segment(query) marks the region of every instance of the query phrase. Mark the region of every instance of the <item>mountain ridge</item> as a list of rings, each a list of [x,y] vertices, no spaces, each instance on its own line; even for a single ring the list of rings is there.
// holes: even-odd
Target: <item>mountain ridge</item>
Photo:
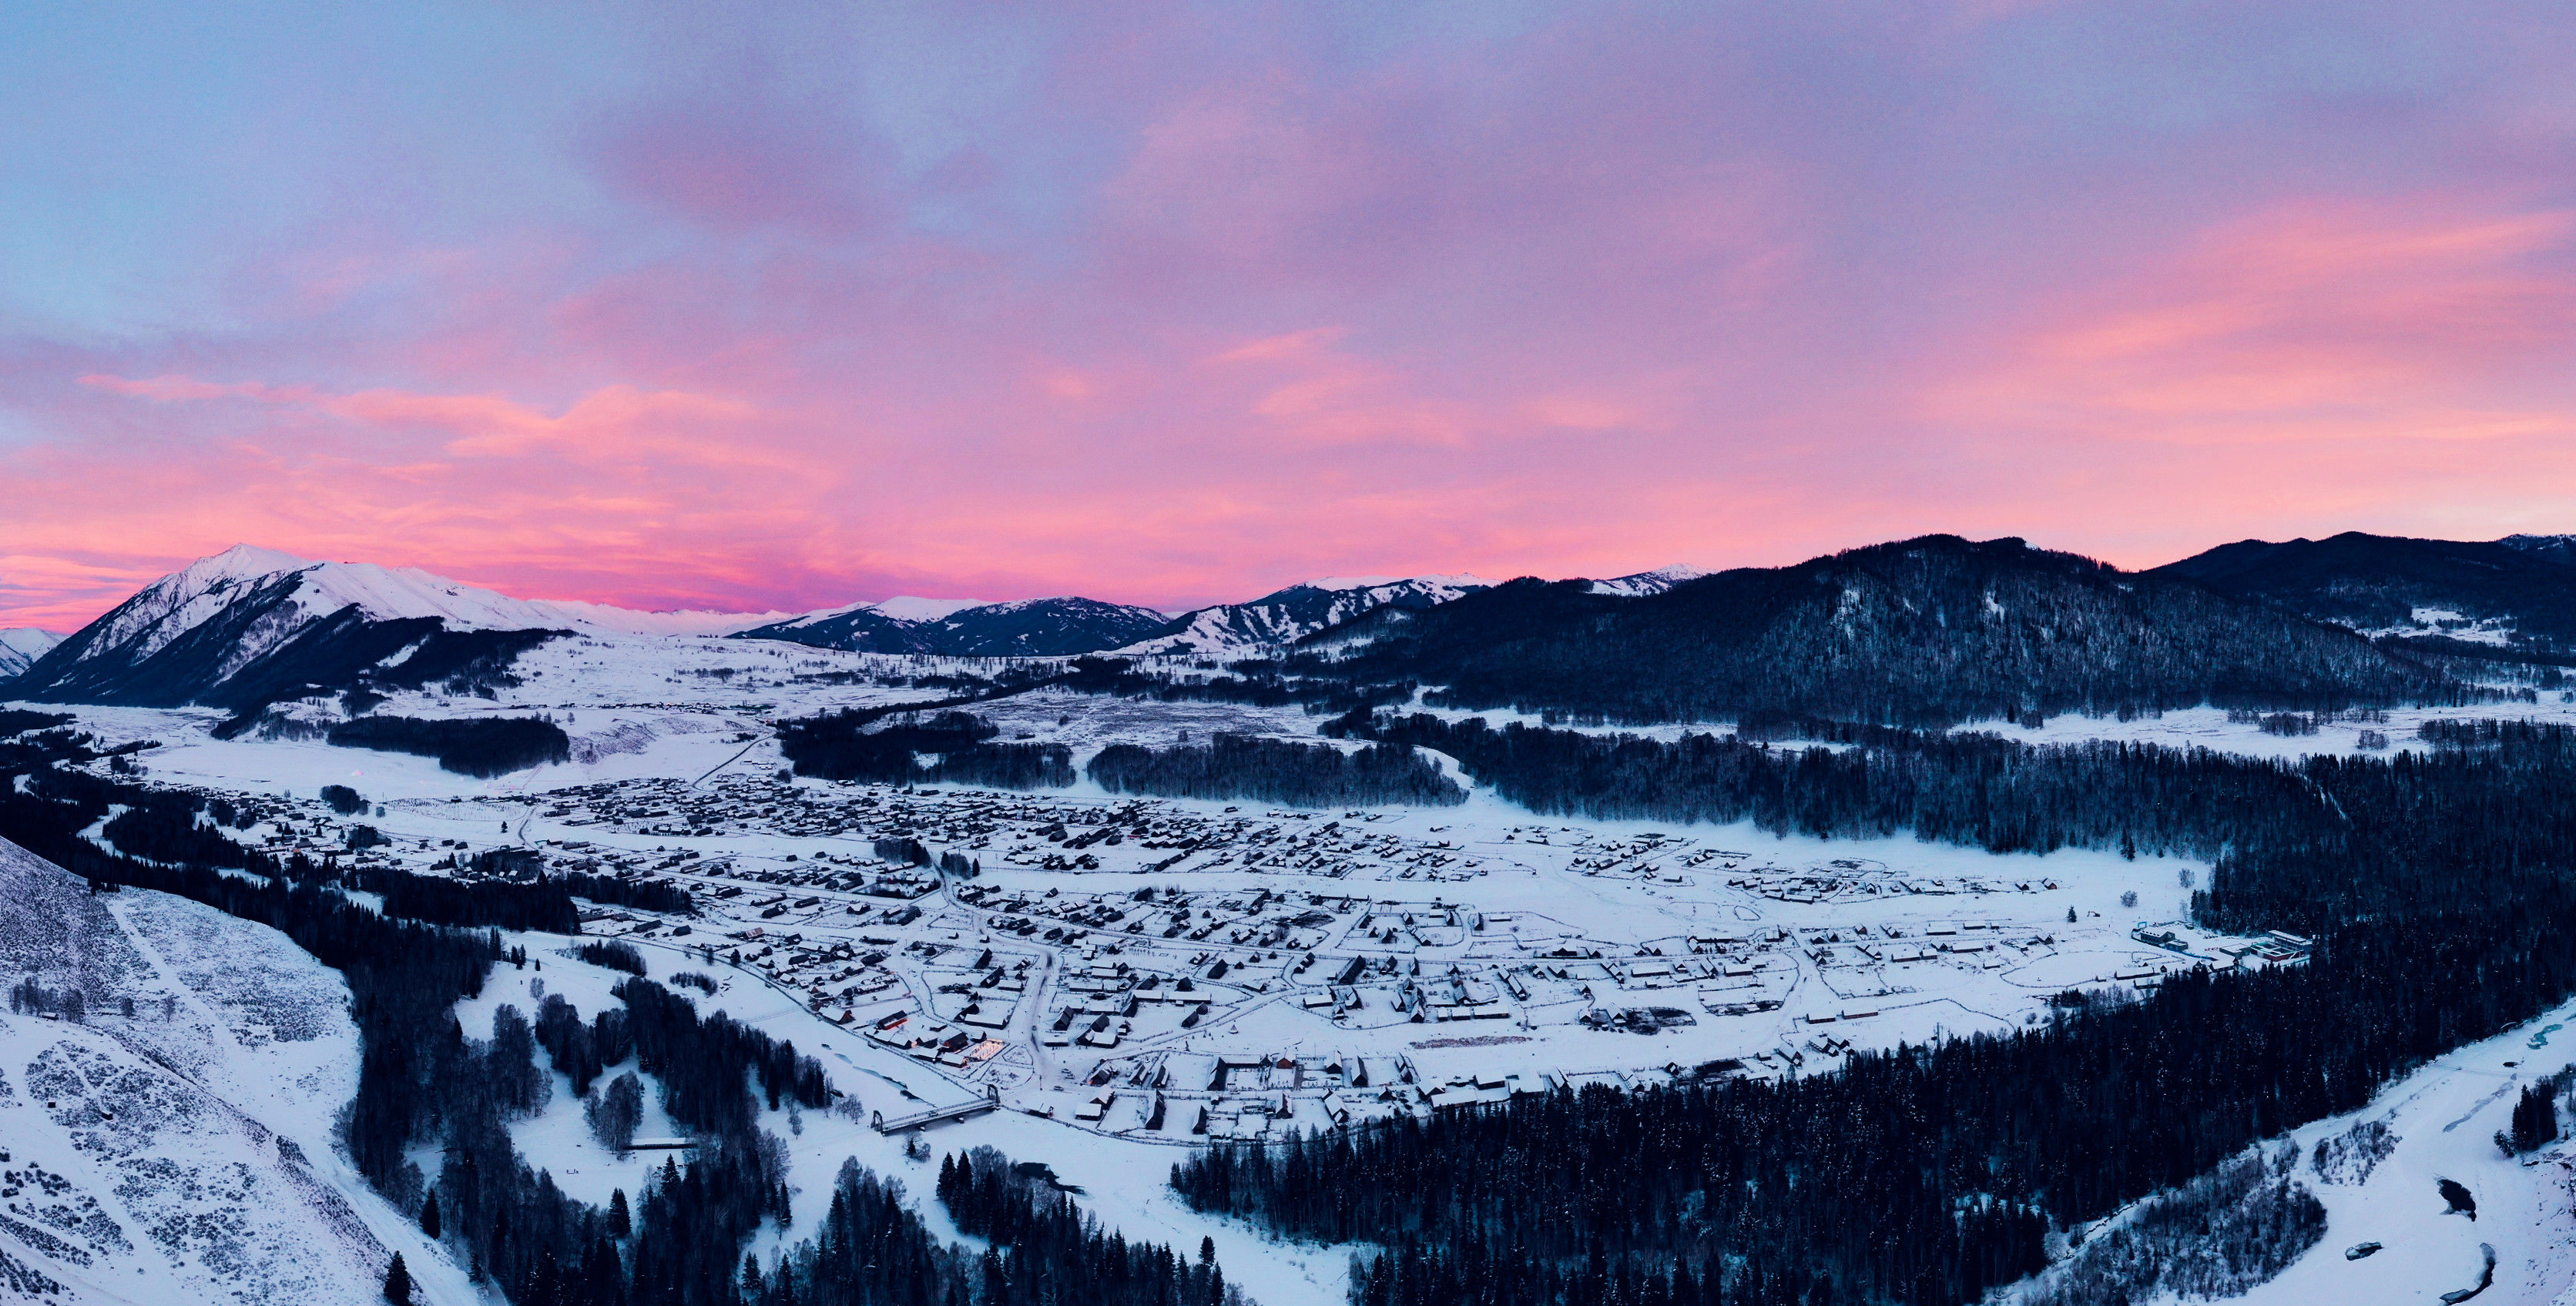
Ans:
[[[1435,606],[1489,587],[1479,578],[1463,574],[1404,578],[1330,578],[1288,586],[1247,602],[1216,605],[1186,613],[1136,642],[1111,650],[1120,657],[1189,654],[1211,657],[1243,657],[1267,652],[1370,611],[1389,606],[1416,610]]]
[[[1485,582],[1471,575],[1325,578],[1179,615],[1071,596],[993,603],[901,598],[795,615],[653,614],[504,596],[416,570],[322,562],[240,545],[171,573],[33,659],[7,687],[16,699],[167,707],[198,703],[248,713],[276,701],[333,692],[386,693],[445,679],[455,693],[506,681],[511,659],[548,639],[695,633],[869,652],[971,657],[1289,658],[1310,673],[1417,683],[1455,707],[1513,706],[1643,722],[1773,710],[1910,723],[2215,703],[2271,708],[2418,701],[2471,692],[2445,672],[2448,640],[2374,649],[2365,626],[2300,593],[2423,622],[2424,610],[2395,605],[2386,576],[2429,567],[2443,577],[2557,584],[2576,627],[2576,568],[2550,560],[2556,536],[2474,544],[2345,534],[2326,541],[2242,542],[2139,573],[2009,538],[1977,542],[1943,534],[1856,548],[1780,568],[1666,568],[1603,580]],[[2482,638],[2483,610],[2418,632]]]
[[[2123,571],[2084,557],[2033,548],[2017,537],[1979,542],[1937,535],[1849,550],[1786,567],[1730,569],[1637,597],[1599,593],[1582,582],[1516,581],[1423,613],[1386,609],[1301,642],[1299,665],[1342,676],[1442,684],[1433,701],[1460,708],[1571,712],[1631,723],[1721,719],[1764,710],[1903,724],[1934,724],[2082,710],[2110,712],[2203,704],[2328,707],[2457,693],[2441,674],[2348,632],[2228,597],[2188,580]]]
[[[1106,603],[1074,595],[958,606],[941,600],[895,599],[815,613],[732,633],[734,638],[774,639],[848,651],[963,656],[1061,656],[1099,651],[1166,624],[1169,616],[1157,610]]]
[[[2490,542],[2451,541],[2345,532],[2323,539],[2247,540],[2226,544],[2151,570],[2149,574],[2185,577],[2230,595],[2373,635],[2403,639],[2433,637],[2505,651],[2520,648],[2557,655],[2576,650],[2576,540],[2569,537],[2517,536]]]

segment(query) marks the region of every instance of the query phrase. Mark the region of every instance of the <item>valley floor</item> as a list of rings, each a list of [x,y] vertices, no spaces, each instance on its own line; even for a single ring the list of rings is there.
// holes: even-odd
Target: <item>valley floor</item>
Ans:
[[[656,982],[699,973],[714,989],[693,997],[821,1059],[846,1100],[832,1111],[770,1112],[762,1126],[789,1143],[797,1221],[756,1246],[765,1258],[817,1226],[844,1157],[903,1180],[935,1230],[955,1234],[929,1194],[940,1154],[985,1144],[1053,1168],[1108,1227],[1187,1250],[1211,1236],[1229,1276],[1269,1306],[1341,1303],[1349,1249],[1291,1247],[1183,1208],[1164,1180],[1188,1147],[1497,1101],[1562,1085],[1816,1075],[1861,1050],[2029,1026],[2067,989],[2140,994],[2181,968],[2301,965],[2298,940],[2218,937],[2183,923],[2201,862],[2084,851],[2005,857],[1907,839],[1831,842],[1725,827],[1539,818],[1474,786],[1458,807],[1300,810],[1262,803],[1131,798],[1087,784],[1035,794],[786,780],[768,723],[802,656],[755,650],[777,679],[737,678],[722,701],[605,701],[653,688],[604,665],[601,696],[545,706],[576,739],[574,760],[485,781],[444,771],[428,759],[287,739],[213,740],[211,713],[80,708],[80,726],[110,741],[150,738],[143,778],[223,797],[241,812],[234,836],[266,850],[443,876],[480,854],[687,888],[697,916],[608,907],[585,913],[584,937],[634,944]],[[2550,1301],[2574,1274],[2566,1159],[2507,1162],[2492,1145],[2517,1081],[2576,1060],[2570,1033],[2524,1048],[2537,1027],[2444,1057],[2373,1104],[2403,1141],[2364,1185],[2311,1184],[2330,1212],[2328,1242],[2257,1294],[2259,1301],[2420,1301],[2476,1280],[2480,1242],[2498,1249],[2495,1301]],[[463,1273],[336,1161],[326,1124],[354,1080],[354,1030],[324,1002],[279,999],[319,1025],[299,1041],[253,1008],[334,979],[271,935],[154,894],[126,893],[103,907],[138,959],[93,982],[150,1006],[167,994],[204,1011],[199,1091],[297,1143],[354,1223],[309,1251],[352,1267],[401,1246],[432,1301],[467,1301]],[[1304,736],[1315,719],[1288,711],[1048,695],[1006,700],[989,713],[1005,732],[1080,749],[1237,730]],[[635,1196],[664,1153],[612,1153],[591,1135],[568,1082],[557,1076],[550,1104],[514,1128],[519,1147],[576,1199]],[[561,994],[586,1016],[611,1004],[616,973],[577,961],[565,936],[520,934],[533,966],[503,973],[458,1016],[480,1038],[499,1007]],[[78,1031],[0,1017],[12,1078],[59,1045],[139,1071],[113,1022]],[[2176,714],[2101,734],[2223,747],[2300,747],[2215,715]],[[1001,1109],[926,1127],[927,1163],[871,1121],[992,1099]],[[980,875],[942,874],[884,854],[879,839],[908,839],[980,864]],[[562,688],[599,650],[566,643],[533,687]],[[2477,1192],[2480,1222],[2440,1215],[2437,1176]],[[359,790],[365,807],[337,813],[317,797],[325,783]],[[2299,1131],[2304,1153],[2351,1119]],[[644,1137],[671,1131],[648,1092]],[[2368,1239],[2385,1250],[2347,1263],[2342,1248]],[[256,1149],[247,1124],[220,1147]],[[44,1163],[71,1175],[66,1141]],[[352,852],[359,825],[386,842]]]

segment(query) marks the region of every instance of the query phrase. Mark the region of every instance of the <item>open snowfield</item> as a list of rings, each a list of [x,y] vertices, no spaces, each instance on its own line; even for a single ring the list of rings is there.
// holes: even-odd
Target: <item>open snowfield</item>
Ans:
[[[1213,1236],[1230,1278],[1270,1305],[1341,1302],[1349,1249],[1290,1248],[1181,1208],[1163,1181],[1185,1148],[1595,1082],[1638,1085],[1704,1075],[1815,1075],[1860,1050],[2028,1026],[2064,989],[2149,988],[2180,967],[2268,965],[2264,940],[2216,938],[2182,923],[2205,863],[2084,851],[2005,857],[1907,838],[1825,841],[1730,826],[1540,818],[1472,784],[1461,806],[1322,809],[1109,795],[1090,783],[1029,794],[786,780],[771,723],[831,708],[929,700],[949,691],[881,682],[964,666],[734,641],[593,634],[544,645],[494,699],[403,695],[386,714],[548,716],[573,737],[573,760],[486,780],[443,771],[430,759],[288,738],[213,739],[215,712],[78,707],[79,726],[111,742],[148,739],[145,779],[231,796],[245,812],[238,838],[277,853],[338,854],[361,822],[388,839],[364,859],[437,875],[477,853],[523,849],[555,868],[663,879],[690,889],[700,912],[685,919],[625,908],[588,913],[584,934],[633,942],[657,981],[694,971],[718,987],[694,998],[819,1057],[846,1100],[833,1110],[769,1114],[793,1161],[796,1228],[764,1234],[764,1257],[814,1227],[844,1157],[903,1179],[936,1230],[950,1227],[928,1195],[939,1155],[984,1143],[1052,1167],[1109,1226],[1187,1248]],[[2520,1214],[2527,1236],[2476,1226],[2504,1260],[2494,1300],[2547,1300],[2560,1290],[2561,1167],[2515,1167],[2486,1142],[2511,1100],[2484,1096],[2552,1055],[2512,1067],[2503,1042],[2447,1058],[2391,1095],[2402,1145],[2368,1186],[2314,1185],[2332,1213],[2331,1244],[2265,1292],[2280,1300],[2397,1300],[2455,1272],[2458,1218],[2408,1225],[2440,1168]],[[119,990],[157,981],[226,1012],[271,1031],[271,1045],[339,1050],[259,1063],[209,1034],[157,1052],[249,1118],[300,1118],[304,1153],[377,1244],[403,1247],[431,1297],[462,1288],[461,1272],[341,1169],[322,1128],[354,1074],[347,1020],[290,1000],[310,959],[233,951],[205,910],[130,893],[111,901],[78,963]],[[1125,700],[1044,690],[976,706],[1010,740],[1067,744],[1079,764],[1111,742],[1169,745],[1223,731],[1310,738],[1318,719],[1293,708]],[[575,1198],[633,1197],[666,1152],[613,1152],[594,1139],[566,1080],[513,1132],[519,1147]],[[2012,739],[2116,738],[2275,756],[2355,748],[2355,726],[2284,738],[2209,710],[2122,722],[2062,717]],[[575,961],[565,937],[528,934],[529,969],[503,972],[457,1015],[479,1039],[505,1001],[533,1016],[544,993],[599,1011],[620,975]],[[1002,1109],[926,1126],[927,1164],[870,1121],[986,1100]],[[874,841],[889,835],[974,859],[981,875],[949,877],[881,860]],[[2568,716],[2554,701],[2406,714],[2378,726],[2405,747],[2423,716]],[[326,783],[357,789],[367,808],[341,816],[315,797]],[[2340,1248],[2368,1237],[2390,1249],[2349,1269]],[[639,1138],[672,1132],[650,1092]],[[2339,1275],[2358,1275],[2387,1297],[2347,1297]],[[273,1033],[301,1020],[329,1029],[299,1042]]]

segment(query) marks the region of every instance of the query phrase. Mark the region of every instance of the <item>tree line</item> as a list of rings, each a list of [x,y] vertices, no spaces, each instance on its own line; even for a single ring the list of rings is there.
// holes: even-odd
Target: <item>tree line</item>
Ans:
[[[907,719],[869,729],[887,714],[881,709],[855,709],[780,723],[777,733],[782,751],[797,774],[835,780],[901,784],[944,782],[1015,790],[1067,786],[1074,782],[1070,749],[1060,744],[992,743],[999,729],[986,719],[958,710],[940,711],[926,719]],[[935,760],[923,764],[921,755],[933,755]]]
[[[1084,1214],[1046,1166],[1015,1162],[992,1147],[976,1147],[965,1154],[944,1156],[935,1194],[962,1232],[984,1239],[988,1245],[977,1264],[983,1306],[1050,1306],[1058,1302],[1081,1302],[1091,1306],[1225,1306],[1242,1301],[1241,1289],[1227,1283],[1207,1240],[1196,1263],[1163,1245],[1127,1241]]]
[[[500,718],[484,717],[441,719],[365,716],[331,725],[326,740],[333,745],[434,757],[442,769],[481,778],[489,778],[541,765],[568,762],[570,755],[570,738],[557,724],[534,718]]]
[[[1227,675],[1187,676],[1138,670],[1125,659],[1076,658],[1056,686],[1076,692],[1164,702],[1224,702],[1271,708],[1298,705],[1311,715],[1332,715],[1410,702],[1418,687],[1412,679],[1400,676],[1381,681],[1349,678],[1328,665],[1290,667],[1281,661],[1261,659],[1233,663]]]
[[[1788,749],[1731,736],[1691,735],[1671,741],[1436,718],[1350,715],[1327,725],[1328,732],[1439,750],[1503,796],[1543,814],[1665,821],[1749,822],[1764,830],[1826,838],[1882,838],[1900,833],[2002,853],[2042,853],[2072,847],[2210,859],[2213,882],[2195,901],[2205,922],[2222,928],[2315,931],[2371,914],[2479,910],[2553,891],[2576,830],[2576,734],[2564,725],[2523,722],[2427,725],[2436,735],[2488,739],[2481,747],[2410,750],[2383,757],[2254,758],[2125,742],[2031,745],[1986,734],[1890,731],[1864,747]]]
[[[1436,806],[1463,803],[1466,793],[1432,761],[1405,745],[1381,743],[1350,752],[1330,745],[1218,733],[1206,745],[1178,745],[1160,748],[1123,744],[1107,746],[1090,762],[1088,777],[1111,792],[1212,799],[1246,798],[1308,807],[1395,804]]]

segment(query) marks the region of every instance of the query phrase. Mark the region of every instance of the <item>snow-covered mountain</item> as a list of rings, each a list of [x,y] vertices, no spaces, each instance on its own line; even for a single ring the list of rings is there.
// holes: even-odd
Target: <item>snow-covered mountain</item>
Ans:
[[[443,632],[581,632],[636,635],[722,634],[773,619],[780,614],[645,613],[587,603],[517,599],[412,569],[309,560],[241,544],[168,575],[42,654],[9,686],[12,697],[169,707],[194,702],[233,706],[308,684],[334,686],[350,674],[398,656]]]
[[[1631,597],[1662,593],[1678,584],[1712,574],[1704,569],[1684,564],[1678,564],[1607,580],[1595,580],[1590,583],[1590,593]]]
[[[60,642],[62,637],[41,629],[21,627],[0,630],[0,681],[6,681],[25,671],[33,662]]]
[[[1111,604],[1080,597],[1058,597],[998,603],[903,597],[819,612],[739,631],[739,637],[783,640],[850,651],[935,654],[953,656],[1064,656],[1116,647],[1170,624],[1167,614],[1151,609]]]
[[[1214,606],[1188,613],[1153,634],[1116,650],[1125,655],[1192,654],[1220,657],[1238,657],[1272,651],[1334,625],[1389,605],[1408,610],[1426,609],[1489,587],[1486,582],[1470,574],[1398,578],[1382,577],[1328,578],[1291,586],[1247,603]]]

